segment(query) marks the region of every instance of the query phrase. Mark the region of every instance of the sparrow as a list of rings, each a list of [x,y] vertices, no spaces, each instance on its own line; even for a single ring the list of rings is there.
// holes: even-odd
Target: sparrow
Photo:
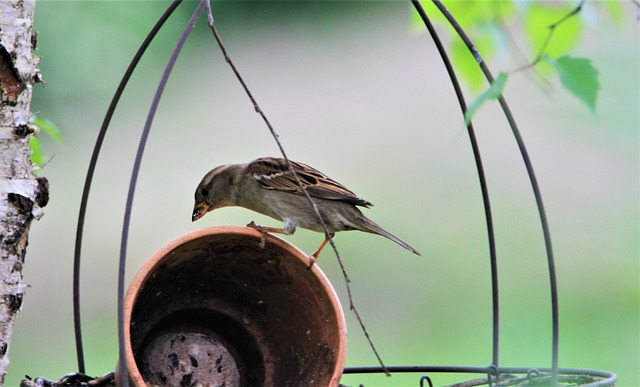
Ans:
[[[283,158],[263,157],[245,164],[230,164],[218,166],[206,174],[198,185],[195,194],[195,203],[192,215],[192,221],[198,220],[208,212],[222,207],[239,206],[268,216],[283,222],[283,228],[258,226],[253,222],[247,225],[263,233],[263,247],[265,234],[271,232],[292,235],[298,227],[318,232],[326,233],[316,213]],[[357,230],[384,236],[417,255],[421,255],[418,251],[369,219],[357,207],[372,207],[371,203],[357,196],[350,190],[316,169],[300,162],[289,160],[290,165],[314,202],[327,227],[331,240],[338,231]],[[311,267],[329,240],[325,235],[325,239],[317,250],[309,256]]]

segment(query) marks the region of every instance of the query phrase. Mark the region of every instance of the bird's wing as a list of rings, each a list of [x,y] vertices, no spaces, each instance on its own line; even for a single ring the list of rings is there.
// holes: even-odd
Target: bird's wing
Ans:
[[[291,166],[311,197],[321,199],[341,201],[347,202],[351,204],[368,207],[373,205],[369,202],[360,198],[351,191],[339,183],[314,168],[302,163],[290,160]],[[304,194],[302,190],[298,185],[294,176],[289,169],[284,159],[278,158],[265,157],[250,162],[247,166],[247,171],[266,189],[277,190],[302,195]]]

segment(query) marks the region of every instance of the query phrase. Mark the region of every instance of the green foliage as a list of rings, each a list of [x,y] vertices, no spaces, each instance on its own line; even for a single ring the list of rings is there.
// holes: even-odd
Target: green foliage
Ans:
[[[582,19],[578,17],[566,17],[572,13],[575,8],[575,3],[570,3],[560,2],[551,4],[544,2],[529,4],[525,14],[524,26],[525,36],[529,42],[531,58],[541,58],[540,54],[546,55],[552,57],[557,57],[568,52],[576,46],[582,36],[584,29],[584,23]],[[550,75],[552,68],[543,62],[539,62],[536,66],[539,73],[546,75]]]
[[[31,124],[37,127],[51,138],[61,145],[62,139],[60,132],[58,128],[54,123],[49,120],[42,118],[38,116],[32,116],[30,120]]]
[[[594,114],[596,109],[596,104],[597,94],[600,87],[598,79],[598,72],[589,59],[564,56],[554,60],[545,55],[545,61],[553,66],[558,72],[562,85],[569,91],[582,101]]]
[[[515,17],[517,9],[513,1],[507,1],[480,0],[476,1],[450,1],[444,2],[447,8],[456,19],[460,25],[473,40],[474,44],[483,57],[489,57],[504,49],[505,36],[500,27],[505,19]],[[450,55],[454,65],[472,91],[480,92],[484,84],[484,78],[475,59],[461,40],[453,37],[450,42]],[[431,0],[421,0],[421,4],[434,23],[444,27],[449,35],[454,36],[455,32],[445,18]],[[424,28],[424,24],[418,15],[414,12],[412,20],[413,25]]]
[[[625,12],[622,5],[622,2],[616,1],[605,1],[597,3],[599,6],[604,8],[605,13],[609,15],[614,23],[619,24],[624,20]]]
[[[482,105],[488,101],[493,99],[497,99],[501,96],[505,86],[508,78],[508,74],[504,72],[501,72],[498,77],[491,85],[487,90],[482,93],[479,97],[474,100],[468,108],[465,114],[465,123],[468,125],[475,114]]]
[[[477,62],[464,43],[460,40],[456,40],[452,42],[450,56],[452,61],[455,65],[458,72],[472,90],[477,91],[481,90],[485,83],[485,79]],[[479,51],[479,52],[493,54],[495,51],[495,47],[492,38],[488,35],[482,34],[474,43]]]
[[[48,120],[34,115],[30,120],[30,124],[37,127],[38,129],[56,142],[60,144],[62,143],[62,138],[59,130],[55,124]],[[37,166],[42,166],[45,161],[45,156],[42,150],[42,146],[40,141],[36,136],[29,138],[29,144],[32,151],[31,158],[32,163]]]
[[[41,144],[38,138],[34,137],[29,139],[29,144],[32,152],[31,154],[31,163],[37,166],[42,166],[44,163],[44,153],[43,155]]]
[[[577,1],[555,2],[543,2],[506,0],[498,2],[492,1],[443,1],[442,2],[470,38],[478,51],[485,61],[506,50],[508,41],[517,48],[513,51],[528,58],[529,64],[522,68],[530,70],[535,68],[536,73],[546,79],[550,79],[557,73],[564,88],[583,102],[594,112],[599,88],[596,68],[589,60],[571,57],[569,54],[583,38],[587,24],[582,16],[583,8],[589,7],[590,17],[606,15],[610,18],[607,22],[620,22],[625,17],[622,5],[618,2],[581,2]],[[449,37],[449,52],[454,66],[469,88],[478,94],[484,85],[484,78],[476,61],[462,41],[458,38],[449,23],[431,0],[422,0],[421,4],[434,23],[443,28]],[[471,108],[464,118],[468,121],[485,101],[496,97],[496,90],[502,90],[504,84],[490,86],[471,104]],[[417,26],[423,23],[415,12],[411,23]]]

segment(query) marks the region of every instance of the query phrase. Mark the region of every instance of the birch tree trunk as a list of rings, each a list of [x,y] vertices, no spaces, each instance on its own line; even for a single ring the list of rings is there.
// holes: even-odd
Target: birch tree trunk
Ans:
[[[30,156],[29,138],[36,134],[37,129],[29,125],[32,85],[40,79],[37,69],[38,59],[32,52],[34,48],[33,19],[35,0],[0,0],[0,385],[3,385],[8,363],[8,350],[15,317],[22,304],[25,286],[22,282],[22,271],[31,221],[39,216],[48,199],[48,185],[45,178],[36,178]]]

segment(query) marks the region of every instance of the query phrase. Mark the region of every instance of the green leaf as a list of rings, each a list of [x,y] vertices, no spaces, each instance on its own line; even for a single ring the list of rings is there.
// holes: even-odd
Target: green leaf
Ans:
[[[37,126],[40,130],[46,134],[56,142],[60,144],[62,143],[62,139],[60,131],[54,123],[46,119],[45,119],[35,115],[31,117],[30,122],[33,125]]]
[[[563,56],[554,60],[546,56],[544,60],[549,63],[558,71],[561,82],[564,87],[584,103],[595,115],[596,109],[597,95],[600,88],[598,77],[598,72],[589,59],[567,56]]]
[[[491,85],[491,86],[475,99],[470,105],[465,115],[465,124],[468,125],[473,117],[481,106],[486,102],[492,99],[497,99],[501,96],[505,86],[508,78],[508,74],[504,72],[501,72],[498,77]]]
[[[40,142],[36,137],[33,137],[29,138],[29,144],[32,152],[30,157],[31,161],[34,165],[41,166],[43,165],[44,161],[44,155],[41,148]]]
[[[59,128],[49,120],[33,115],[30,119],[30,124],[37,127],[44,133],[51,138],[58,144],[62,144],[62,139]],[[29,144],[32,152],[30,158],[32,163],[37,166],[42,166],[45,161],[45,156],[39,139],[36,136],[29,138]]]

